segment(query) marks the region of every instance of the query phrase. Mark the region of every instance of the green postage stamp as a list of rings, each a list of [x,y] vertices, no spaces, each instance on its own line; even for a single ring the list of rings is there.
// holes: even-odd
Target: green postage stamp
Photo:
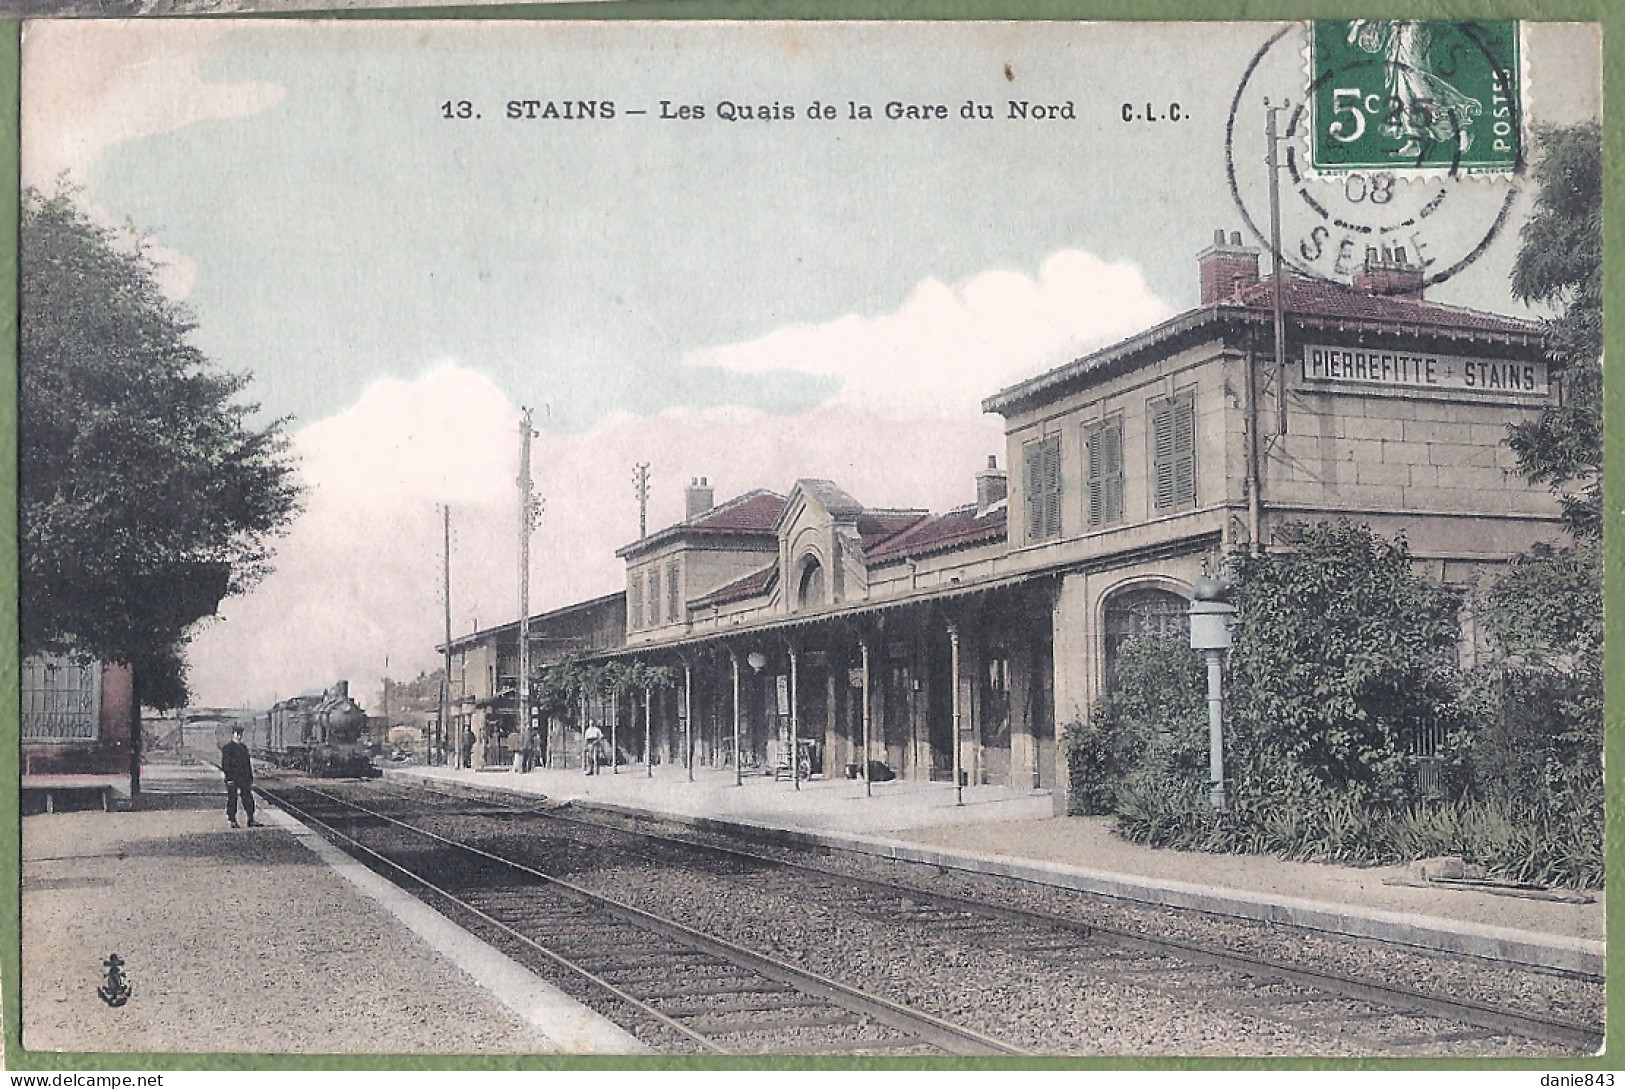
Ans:
[[[1521,164],[1523,152],[1521,127],[1523,83],[1520,71],[1518,23],[1511,21],[1454,22],[1366,20],[1314,21],[1310,46],[1311,163],[1316,170],[1332,172],[1372,170],[1511,173]]]

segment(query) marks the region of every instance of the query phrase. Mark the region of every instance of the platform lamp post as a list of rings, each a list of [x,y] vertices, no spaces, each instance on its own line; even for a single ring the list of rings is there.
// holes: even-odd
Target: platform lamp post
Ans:
[[[1237,609],[1227,601],[1231,588],[1227,581],[1211,576],[1204,576],[1193,589],[1193,599],[1189,607],[1191,648],[1202,652],[1206,662],[1207,676],[1210,758],[1210,804],[1216,813],[1228,810],[1229,790],[1224,775],[1223,748],[1223,728],[1224,706],[1222,683],[1223,657],[1232,646],[1231,629]]]

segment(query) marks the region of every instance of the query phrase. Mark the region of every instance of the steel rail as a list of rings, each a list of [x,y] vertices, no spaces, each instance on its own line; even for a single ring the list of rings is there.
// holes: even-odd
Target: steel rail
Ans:
[[[1401,1010],[1416,1010],[1493,1032],[1504,1032],[1593,1052],[1602,1048],[1605,1032],[1595,1027],[1498,1007],[1468,999],[1449,998],[1384,983],[1316,970],[1166,938],[1154,938],[1034,908],[1016,908],[864,876],[846,874],[815,865],[643,829],[628,829],[553,809],[511,804],[499,799],[478,799],[534,816],[809,873],[893,895],[934,901],[944,906],[1014,921],[1040,922],[1084,936],[1099,934],[1147,952],[1166,952],[1194,962],[1255,974],[1274,974],[1295,985]],[[458,794],[426,785],[424,789],[454,799]]]
[[[630,923],[695,948],[856,1013],[866,1016],[952,1054],[1033,1054],[1010,1043],[955,1024],[700,931],[475,846],[452,839],[303,783],[300,789],[457,850],[464,851],[570,892],[576,897],[605,908]],[[433,887],[428,881],[391,861],[385,860],[413,880]],[[323,822],[318,821],[346,840],[357,842]],[[382,858],[364,845],[357,844],[370,855]],[[584,975],[592,975],[584,969],[575,968]]]
[[[548,959],[558,966],[572,972],[665,1027],[691,1039],[711,1051],[727,1054],[728,1050],[701,1034],[697,1033],[587,969],[578,965],[446,889],[367,846],[301,806],[291,802],[279,793],[256,787],[258,792],[281,808],[325,830],[355,849],[405,877],[412,882],[429,890]],[[345,804],[340,799],[306,786],[298,787]]]

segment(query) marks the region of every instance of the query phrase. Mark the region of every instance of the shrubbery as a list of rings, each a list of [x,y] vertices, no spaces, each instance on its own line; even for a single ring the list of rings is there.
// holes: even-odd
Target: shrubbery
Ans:
[[[1180,639],[1139,639],[1123,646],[1109,695],[1066,733],[1075,813],[1114,813],[1122,835],[1147,844],[1224,852],[1269,853],[1292,859],[1384,864],[1453,853],[1512,880],[1599,887],[1602,882],[1600,554],[1547,548],[1522,558],[1481,604],[1483,625],[1503,654],[1465,679],[1456,672],[1458,595],[1414,573],[1406,547],[1344,523],[1292,529],[1293,552],[1241,557],[1235,563],[1238,615],[1228,677],[1227,774],[1235,781],[1231,812],[1216,817],[1207,802],[1205,680],[1199,657]],[[1423,734],[1438,743],[1439,778],[1422,780],[1413,742]],[[1596,621],[1573,622],[1576,610]]]
[[[1116,665],[1117,682],[1111,693],[1098,703],[1087,727],[1078,724],[1069,734],[1068,753],[1074,812],[1096,814],[1115,811],[1121,794],[1137,792],[1146,783],[1203,779],[1207,763],[1206,676],[1200,656],[1181,640],[1141,639],[1126,643]]]

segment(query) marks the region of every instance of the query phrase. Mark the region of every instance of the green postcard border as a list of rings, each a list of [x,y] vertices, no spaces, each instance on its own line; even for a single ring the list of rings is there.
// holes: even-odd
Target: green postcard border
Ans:
[[[699,1070],[703,1069],[924,1070],[1094,1070],[1179,1071],[1238,1070],[1486,1070],[1577,1071],[1619,1069],[1625,1048],[1611,1031],[1606,1051],[1592,1058],[1557,1060],[1304,1059],[1066,1058],[918,1061],[846,1058],[745,1057],[730,1059],[520,1056],[136,1054],[26,1052],[20,1042],[20,848],[16,517],[17,245],[20,193],[15,184],[0,187],[0,250],[12,258],[0,264],[0,491],[0,709],[0,886],[7,892],[0,918],[0,995],[4,1004],[4,1066],[11,1070],[63,1071],[404,1070]],[[1603,25],[1603,86],[1618,87],[1624,58],[1625,6],[1598,0],[1367,0],[1355,9],[1340,0],[818,0],[635,0],[631,2],[462,7],[453,6],[258,14],[247,18],[631,20],[642,19],[832,20],[1131,20],[1220,19],[1251,21],[1367,16],[1591,22]],[[1606,699],[1605,778],[1608,806],[1605,848],[1608,868],[1616,877],[1625,864],[1625,722],[1625,625],[1619,605],[1625,604],[1625,507],[1610,504],[1606,509]],[[1625,127],[1604,125],[1605,284],[1608,298],[1619,298],[1625,257]],[[19,179],[19,88],[21,23],[0,20],[0,166],[15,183]],[[1625,468],[1625,430],[1609,427],[1604,435],[1607,494],[1617,495]],[[1608,946],[1625,949],[1625,889],[1615,880],[1605,894]],[[1625,976],[1618,956],[1608,958],[1608,1026],[1625,1025]],[[1625,306],[1606,311],[1605,355],[1625,360]],[[1608,380],[1604,393],[1607,421],[1625,420],[1625,387]]]

